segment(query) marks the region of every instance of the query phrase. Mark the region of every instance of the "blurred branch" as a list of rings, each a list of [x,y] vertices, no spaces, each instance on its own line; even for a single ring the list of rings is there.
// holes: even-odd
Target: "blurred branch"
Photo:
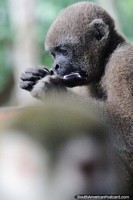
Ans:
[[[14,77],[12,73],[8,75],[7,80],[4,86],[0,91],[0,105],[4,103],[5,104],[9,99],[9,98],[11,95],[13,89],[14,83]]]
[[[35,35],[36,27],[35,18],[36,0],[8,0],[9,6],[10,15],[11,23],[14,35],[13,42],[14,43],[13,48],[13,53],[14,71],[16,82],[14,96],[15,94],[15,99],[17,99],[18,104],[25,104],[33,100],[33,99],[30,95],[30,94],[22,90],[18,87],[20,74],[28,67],[32,67],[39,63],[38,48],[38,44],[36,38],[35,40]]]

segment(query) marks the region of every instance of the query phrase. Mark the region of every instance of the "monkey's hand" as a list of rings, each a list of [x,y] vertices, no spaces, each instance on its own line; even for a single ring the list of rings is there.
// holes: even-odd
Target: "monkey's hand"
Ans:
[[[21,80],[19,85],[21,88],[31,92],[31,95],[36,98],[41,99],[43,99],[46,93],[47,94],[51,92],[51,91],[55,91],[66,90],[65,84],[64,83],[62,79],[62,78],[57,75],[54,75],[53,71],[51,70],[49,70],[43,66],[40,66],[35,68],[31,68],[27,69],[24,73],[23,72],[20,78]]]
[[[33,91],[32,90],[39,80],[43,78],[48,75],[50,75],[50,71],[46,68],[43,66],[39,66],[35,68],[30,68],[25,71],[25,72],[21,74],[21,78],[20,76],[21,81],[19,85],[21,88],[29,91]]]
[[[43,100],[44,100],[45,97],[52,92],[57,92],[57,93],[59,92],[66,91],[66,88],[63,81],[61,77],[57,75],[48,75],[38,81],[34,86],[32,90],[31,91],[31,95],[36,98]]]
[[[86,79],[78,73],[72,73],[68,75],[66,75],[62,77],[58,75],[54,74],[52,70],[49,71],[50,74],[45,76],[45,77],[41,79],[36,83],[31,91],[32,96],[40,99],[44,99],[45,95],[53,91],[55,92],[66,91],[67,91],[67,87],[71,87],[80,86],[85,84]]]
[[[23,73],[22,74],[20,78],[21,79],[20,86],[23,89],[30,91],[32,96],[39,99],[44,99],[45,95],[51,92],[52,91],[58,91],[56,92],[62,91],[66,91],[66,88],[69,87],[73,87],[77,86],[84,85],[86,80],[85,80],[84,76],[77,72],[66,75],[62,77],[58,75],[54,74],[52,70],[49,71],[48,69],[42,66],[40,66],[36,68],[32,68],[28,69]]]

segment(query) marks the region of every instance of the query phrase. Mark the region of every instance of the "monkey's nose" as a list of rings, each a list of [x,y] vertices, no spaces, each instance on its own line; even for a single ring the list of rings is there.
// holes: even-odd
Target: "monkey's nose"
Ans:
[[[56,69],[54,70],[58,70],[60,68],[59,64],[56,64],[54,68]]]
[[[63,64],[58,63],[58,64],[53,65],[52,69],[54,73],[60,75],[58,76],[63,76],[66,72],[67,68],[64,67]]]

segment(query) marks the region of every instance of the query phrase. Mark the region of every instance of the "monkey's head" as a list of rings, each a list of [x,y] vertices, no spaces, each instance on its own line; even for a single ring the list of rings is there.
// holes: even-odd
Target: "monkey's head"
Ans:
[[[85,2],[81,2],[70,6],[63,11],[57,18],[50,28],[47,34],[46,40],[45,47],[53,56],[54,60],[53,69],[54,73],[60,76],[68,75],[77,72],[82,76],[86,78],[87,82],[97,81],[103,72],[104,70],[105,61],[107,57],[110,47],[111,38],[114,31],[114,23],[112,19],[107,12],[97,5],[92,3]]]

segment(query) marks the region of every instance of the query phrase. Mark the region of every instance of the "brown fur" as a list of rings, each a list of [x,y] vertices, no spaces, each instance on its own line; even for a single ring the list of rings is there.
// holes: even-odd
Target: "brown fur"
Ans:
[[[109,111],[115,115],[115,121],[113,118],[113,122],[116,132],[115,130],[115,135],[116,143],[115,141],[116,148],[122,152],[132,170],[133,170],[133,138],[132,140],[133,134],[133,45],[127,44],[128,43],[124,43],[118,47],[111,56],[106,68],[105,74],[102,79],[102,85],[105,90],[107,93],[107,109],[109,109]]]
[[[105,11],[95,4],[86,2],[81,2],[83,3],[78,3],[70,6],[63,11],[61,13],[57,18],[50,28],[47,35],[45,44],[46,48],[46,49],[50,47],[48,46],[56,46],[62,43],[70,43],[79,42],[81,36],[83,39],[83,35],[85,35],[87,31],[89,23],[91,23],[93,19],[96,19],[103,18],[108,25],[109,25],[110,29],[114,28],[114,23],[110,16]]]

